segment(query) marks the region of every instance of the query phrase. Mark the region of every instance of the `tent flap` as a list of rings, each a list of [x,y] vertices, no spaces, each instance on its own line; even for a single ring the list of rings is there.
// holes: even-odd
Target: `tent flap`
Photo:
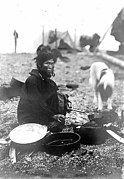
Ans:
[[[114,21],[113,22],[111,31],[111,35],[115,37],[115,41],[116,40],[121,43],[123,43],[124,41],[124,7],[118,14]]]

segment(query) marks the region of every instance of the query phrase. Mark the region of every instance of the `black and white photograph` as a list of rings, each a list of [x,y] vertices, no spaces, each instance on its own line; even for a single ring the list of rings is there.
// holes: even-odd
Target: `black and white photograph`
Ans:
[[[0,105],[0,179],[49,179],[53,178],[58,179],[124,179],[124,0],[28,0],[0,0]]]

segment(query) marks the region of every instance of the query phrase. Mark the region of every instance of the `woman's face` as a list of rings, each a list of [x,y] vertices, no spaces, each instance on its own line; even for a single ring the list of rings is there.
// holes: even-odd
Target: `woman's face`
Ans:
[[[41,70],[46,76],[46,77],[50,77],[53,76],[54,72],[54,60],[52,59],[49,60],[43,63]]]

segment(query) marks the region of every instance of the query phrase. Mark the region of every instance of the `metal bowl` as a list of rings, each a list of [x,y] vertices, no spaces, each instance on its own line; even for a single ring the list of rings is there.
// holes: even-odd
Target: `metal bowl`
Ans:
[[[39,150],[40,146],[41,146],[42,140],[45,136],[47,133],[47,126],[34,123],[26,123],[28,124],[24,124],[19,126],[15,128],[10,132],[9,136],[12,142],[11,142],[14,147],[18,150],[20,151],[33,150]]]

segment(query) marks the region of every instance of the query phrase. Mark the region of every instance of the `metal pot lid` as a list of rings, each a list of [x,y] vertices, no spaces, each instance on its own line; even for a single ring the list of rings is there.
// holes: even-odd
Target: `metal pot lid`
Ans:
[[[10,139],[14,142],[20,144],[27,144],[36,142],[40,140],[46,135],[47,131],[47,126],[34,123],[26,123],[28,124],[24,124],[17,127],[12,130],[9,135]]]

